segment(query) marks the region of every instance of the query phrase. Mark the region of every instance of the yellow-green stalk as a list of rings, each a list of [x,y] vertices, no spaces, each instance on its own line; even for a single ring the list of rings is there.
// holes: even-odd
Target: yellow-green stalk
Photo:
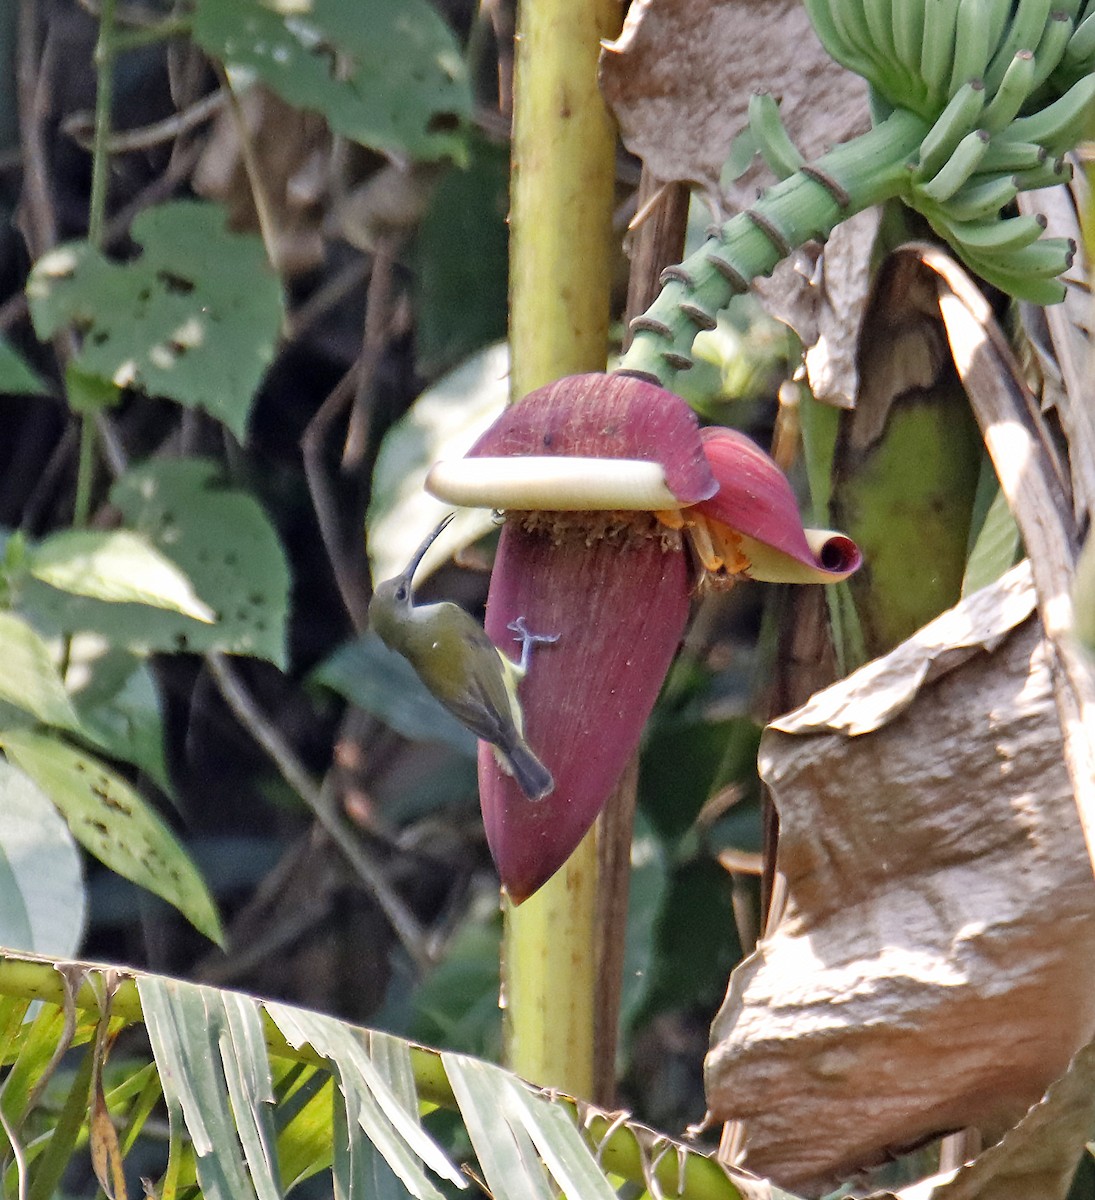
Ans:
[[[600,39],[615,36],[620,22],[619,0],[522,0],[518,8],[511,197],[510,323],[511,393],[514,400],[561,376],[604,369],[607,356],[611,250],[611,218],[615,169],[615,128],[596,85]],[[592,1095],[596,958],[597,859],[595,834],[590,834],[551,881],[519,908],[506,904],[503,970],[507,1066],[533,1082],[583,1096]]]

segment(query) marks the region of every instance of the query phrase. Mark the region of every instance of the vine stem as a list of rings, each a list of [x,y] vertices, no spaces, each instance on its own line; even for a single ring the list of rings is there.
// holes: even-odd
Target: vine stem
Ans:
[[[910,185],[909,161],[913,159],[930,127],[927,120],[900,108],[879,125],[770,188],[752,207],[728,220],[692,255],[663,274],[663,287],[657,299],[632,325],[634,337],[617,370],[647,378],[673,391],[676,380],[692,366],[691,350],[694,337],[704,328],[713,327],[715,315],[758,276],[767,275],[796,248],[811,240],[825,240],[837,225],[859,211],[903,194]]]
[[[95,112],[92,151],[92,172],[88,222],[88,240],[93,249],[100,250],[104,246],[110,160],[109,150],[114,84],[116,0],[102,0],[95,57],[97,76]],[[88,524],[95,465],[96,427],[94,413],[85,411],[79,415],[79,453],[72,527],[81,529]]]
[[[114,64],[116,55],[115,30],[116,0],[102,0],[95,57],[97,76],[97,87],[94,124],[92,174],[88,226],[88,240],[94,248],[101,249],[103,245],[109,177],[109,150],[114,84]]]

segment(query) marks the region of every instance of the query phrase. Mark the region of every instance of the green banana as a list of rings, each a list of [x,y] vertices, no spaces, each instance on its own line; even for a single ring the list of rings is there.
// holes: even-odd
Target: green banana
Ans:
[[[876,57],[882,72],[875,85],[877,90],[895,102],[917,90],[917,76],[902,59],[896,43],[895,0],[863,0],[863,11],[872,44],[876,50]],[[987,0],[977,0],[981,4]]]
[[[1037,241],[1044,232],[1047,224],[1045,216],[1038,214],[971,222],[947,222],[946,229],[947,240],[961,250],[968,250],[975,255],[995,258],[999,255],[1009,255]]]
[[[1072,164],[1063,158],[1047,159],[1040,166],[1018,172],[1012,177],[1021,191],[1029,191],[1070,182],[1073,174]]]
[[[1034,141],[1020,140],[1009,140],[1010,130],[994,136],[978,168],[979,174],[1004,173],[1029,170],[1040,167],[1047,162],[1049,155],[1043,146]]]
[[[1002,176],[994,176],[979,182],[971,181],[958,190],[946,203],[943,210],[948,218],[958,222],[975,221],[997,216],[1002,208],[1013,201],[1020,190],[1015,179]]]
[[[992,133],[1002,130],[1013,121],[1033,90],[1036,66],[1033,53],[1028,50],[1018,50],[1008,66],[995,93],[986,106],[981,126]]]
[[[828,54],[836,61],[850,70],[866,78],[871,78],[874,70],[872,62],[852,45],[846,42],[843,34],[837,25],[830,0],[802,0],[814,29]]]
[[[1011,143],[1038,143],[1051,154],[1063,153],[1080,141],[1089,126],[1091,102],[1095,101],[1095,74],[1088,74],[1078,81],[1061,97],[1036,113],[1016,119],[999,137]]]
[[[1071,260],[1058,259],[1056,265],[1059,271],[1033,275],[1022,268],[1014,269],[1014,260],[1009,261],[1006,268],[999,261],[982,259],[959,246],[959,255],[973,271],[994,286],[1018,299],[1042,305],[1058,304],[1065,296],[1066,286],[1059,276],[1060,272],[1067,269]],[[1040,243],[1025,249],[1034,250]]]
[[[965,184],[977,169],[989,146],[989,135],[982,130],[975,130],[961,140],[950,157],[930,180],[917,184],[913,191],[918,191],[929,199],[940,203],[947,200]]]
[[[1018,0],[1018,5],[1002,39],[985,73],[985,84],[991,95],[995,93],[1006,70],[1019,50],[1027,50],[1034,53],[1040,42],[1053,5],[1053,0]]]
[[[920,75],[930,95],[935,95],[945,102],[953,63],[955,42],[955,31],[959,5],[958,0],[924,0],[924,27],[921,48]]]
[[[972,80],[962,85],[947,104],[922,143],[916,175],[922,179],[933,177],[951,156],[962,139],[978,127],[979,119],[985,104],[985,89],[979,80]]]
[[[833,19],[837,30],[843,42],[855,53],[859,55],[870,64],[868,78],[882,80],[885,74],[885,60],[873,42],[868,30],[862,0],[833,0],[831,7]]]
[[[988,17],[989,43],[992,48],[990,55],[990,63],[994,59],[1000,48],[1005,34],[1010,27],[1013,10],[1013,3],[1003,3],[990,5]]]
[[[921,49],[924,32],[924,8],[922,0],[893,0],[892,5],[893,36],[896,54],[899,62],[919,80]]]
[[[1063,12],[1058,11],[1051,14],[1035,53],[1035,73],[1032,91],[1041,86],[1058,67],[1069,44],[1074,28],[1073,20]]]
[[[1071,239],[1056,237],[1038,239],[1014,250],[998,254],[991,252],[985,253],[964,244],[957,248],[964,258],[976,266],[979,272],[991,270],[999,277],[1005,275],[1032,279],[1053,279],[1065,272],[1072,264],[1076,247]]]
[[[956,20],[954,57],[949,82],[948,92],[952,97],[967,83],[976,79],[981,81],[995,45],[990,44],[989,11],[995,0],[960,0]]]
[[[782,122],[777,103],[769,93],[756,92],[750,98],[748,108],[749,127],[753,135],[756,147],[767,165],[780,180],[793,176],[806,160],[794,145]]]
[[[1095,53],[1095,13],[1089,13],[1074,29],[1064,56],[1066,62],[1071,64],[1086,63]]]

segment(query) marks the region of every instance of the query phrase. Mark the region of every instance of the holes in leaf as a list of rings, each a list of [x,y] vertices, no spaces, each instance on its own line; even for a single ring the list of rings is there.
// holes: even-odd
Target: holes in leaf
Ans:
[[[436,113],[431,116],[426,125],[428,133],[449,133],[454,132],[458,129],[460,124],[459,117],[452,113]]]
[[[192,282],[173,272],[161,268],[157,273],[157,278],[163,285],[166,291],[172,294],[183,295],[190,295],[196,287]]]

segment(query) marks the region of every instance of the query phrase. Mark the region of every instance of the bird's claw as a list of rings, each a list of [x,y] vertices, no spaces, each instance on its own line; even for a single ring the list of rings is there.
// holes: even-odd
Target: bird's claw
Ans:
[[[528,629],[525,618],[521,616],[508,624],[507,628],[515,634],[514,640],[521,645],[521,654],[519,669],[523,672],[527,671],[531,657],[533,647],[538,644],[551,644],[556,642],[560,639],[560,634],[540,634],[534,633]]]

